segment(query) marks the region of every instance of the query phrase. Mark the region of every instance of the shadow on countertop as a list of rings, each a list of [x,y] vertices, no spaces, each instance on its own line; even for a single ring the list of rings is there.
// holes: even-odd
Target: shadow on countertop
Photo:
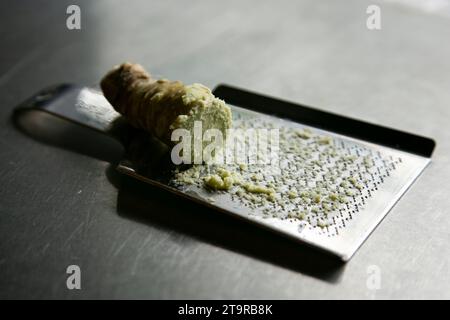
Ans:
[[[107,170],[108,179],[118,188],[117,211],[120,216],[163,229],[172,230],[225,249],[298,272],[332,283],[338,283],[346,264],[332,256],[254,225],[249,222],[220,213],[189,200],[179,197],[159,188],[120,174],[112,164]]]

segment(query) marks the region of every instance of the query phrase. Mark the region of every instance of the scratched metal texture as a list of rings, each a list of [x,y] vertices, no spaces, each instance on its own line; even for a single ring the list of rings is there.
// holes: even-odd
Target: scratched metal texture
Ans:
[[[0,2],[2,48],[0,58],[0,298],[373,298],[450,298],[449,231],[450,132],[447,128],[450,117],[450,17],[436,9],[425,9],[396,2],[358,1],[287,1],[279,2],[243,1],[191,1],[189,6],[179,1],[7,1]],[[222,82],[317,107],[330,111],[434,138],[438,142],[432,163],[348,264],[344,265],[290,241],[167,194],[118,174],[113,169],[120,158],[120,148],[72,127],[54,124],[56,134],[31,138],[15,129],[10,118],[13,107],[43,87],[62,82],[93,84],[113,65],[124,60],[141,62],[155,75],[213,86]],[[65,28],[65,8],[72,3],[80,4],[82,12],[82,31],[70,31]],[[382,31],[368,31],[365,27],[366,7],[376,2],[382,7]],[[82,290],[67,291],[65,269],[72,264],[80,265]],[[376,269],[381,272],[381,288],[373,291],[367,286],[368,272]]]

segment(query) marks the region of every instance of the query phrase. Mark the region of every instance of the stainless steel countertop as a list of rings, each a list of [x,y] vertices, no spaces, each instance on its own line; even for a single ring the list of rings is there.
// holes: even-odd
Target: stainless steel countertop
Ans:
[[[258,298],[272,299],[333,298],[450,298],[450,237],[449,198],[450,164],[450,47],[450,15],[447,8],[425,10],[393,1],[308,1],[250,1],[152,1],[2,1],[0,5],[2,49],[0,53],[0,160],[0,298]],[[434,138],[437,144],[432,163],[350,261],[343,265],[280,237],[174,197],[116,173],[113,164],[119,157],[117,150],[101,150],[90,137],[73,134],[63,143],[55,138],[47,138],[47,143],[26,136],[13,126],[10,114],[16,105],[45,86],[63,82],[95,84],[111,66],[125,60],[140,62],[155,75],[191,82],[200,82],[212,87],[223,82],[353,117]],[[381,6],[382,30],[370,32],[366,27],[366,8],[370,3]],[[80,5],[82,30],[69,31],[65,24],[67,6],[73,3]],[[66,289],[66,267],[73,264],[80,265],[82,290]],[[381,287],[376,291],[367,286],[373,266],[380,271]]]

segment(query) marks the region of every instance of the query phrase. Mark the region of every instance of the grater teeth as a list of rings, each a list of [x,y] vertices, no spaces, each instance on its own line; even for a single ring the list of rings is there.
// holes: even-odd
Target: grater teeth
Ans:
[[[265,182],[264,188],[275,186],[276,201],[267,201],[267,194],[247,194],[245,188],[238,186],[228,192],[230,201],[253,210],[249,214],[261,219],[273,218],[300,225],[302,230],[307,229],[319,236],[336,237],[352,224],[353,220],[363,213],[367,203],[377,196],[377,192],[403,162],[401,156],[394,156],[370,146],[321,130],[291,122],[233,107],[234,126],[240,129],[276,129],[280,131],[280,144],[279,153],[280,173],[272,174],[272,166],[254,164],[246,166],[246,170],[241,170],[237,164],[209,165],[205,164],[187,169],[181,173],[182,179],[176,179],[181,175],[177,173],[170,183],[181,190],[193,184],[200,190],[203,186],[203,179],[210,174],[223,170],[230,172],[239,172],[240,180],[250,182],[257,176]],[[243,142],[247,150],[253,146],[248,139]],[[318,201],[314,201],[314,193],[317,197]],[[214,194],[208,200],[214,200]]]

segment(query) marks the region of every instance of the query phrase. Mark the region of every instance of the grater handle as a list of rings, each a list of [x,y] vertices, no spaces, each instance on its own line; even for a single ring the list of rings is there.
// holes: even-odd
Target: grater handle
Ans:
[[[124,144],[126,140],[126,125],[120,115],[112,107],[104,97],[100,91],[94,88],[79,86],[71,84],[60,84],[42,90],[18,106],[14,111],[14,118],[19,127],[24,127],[21,124],[24,116],[34,112],[43,112],[88,128],[112,137],[120,142]]]

